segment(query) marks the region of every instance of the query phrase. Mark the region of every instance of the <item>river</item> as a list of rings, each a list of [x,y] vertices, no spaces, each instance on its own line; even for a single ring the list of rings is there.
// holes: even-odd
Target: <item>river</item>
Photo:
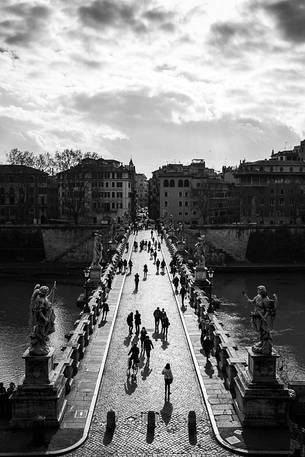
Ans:
[[[46,276],[38,279],[36,278],[24,280],[9,278],[0,278],[0,294],[1,298],[0,315],[0,348],[1,352],[0,365],[0,381],[4,381],[5,387],[11,380],[18,384],[24,373],[24,361],[21,356],[29,345],[29,338],[30,330],[29,323],[30,299],[34,286],[37,282],[52,287],[54,277]],[[57,280],[56,298],[54,308],[56,316],[55,327],[55,331],[51,336],[50,340],[51,346],[55,347],[55,354],[58,354],[62,345],[66,342],[64,335],[73,328],[73,324],[79,314],[79,310],[76,305],[76,299],[82,291],[81,280],[75,273],[71,277],[67,277]]]
[[[247,303],[242,294],[243,290],[252,298],[256,293],[256,285],[266,285],[269,297],[275,292],[280,300],[274,324],[274,329],[272,334],[274,346],[280,356],[279,362],[280,374],[285,381],[305,379],[305,353],[304,349],[305,339],[304,335],[305,317],[305,286],[304,273],[300,272],[254,272],[245,272],[233,273],[219,272],[214,279],[214,287],[213,292],[224,302],[217,311],[218,319],[224,323],[224,327],[234,339],[240,347],[251,346],[257,339],[257,333],[252,329],[250,321],[250,314],[253,309],[253,305]]]

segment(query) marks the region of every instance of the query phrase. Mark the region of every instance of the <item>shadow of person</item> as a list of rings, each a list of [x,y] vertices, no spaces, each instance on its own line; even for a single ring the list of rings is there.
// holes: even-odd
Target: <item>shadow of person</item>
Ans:
[[[163,339],[161,347],[164,351],[165,350],[168,348],[169,344],[169,342],[165,339]]]
[[[144,277],[143,280],[144,281],[146,281],[148,279]]]
[[[151,374],[152,370],[149,366],[145,364],[144,368],[141,372],[141,375],[144,382],[150,374]]]
[[[138,289],[136,287],[133,291],[133,294],[137,294],[138,293]]]
[[[181,306],[181,311],[184,313],[186,311],[187,307],[184,305]]]
[[[135,391],[137,387],[137,381],[136,377],[128,375],[124,384],[125,392],[128,395],[130,395],[135,392]]]
[[[162,337],[160,333],[155,331],[152,335],[152,338],[156,341],[159,339],[163,338]]]
[[[208,360],[204,368],[207,375],[211,378],[213,377],[214,371],[212,363]]]
[[[138,334],[135,334],[133,339],[132,343],[138,343],[139,338]]]
[[[167,426],[169,422],[170,422],[173,410],[173,407],[171,402],[167,401],[165,401],[164,405],[161,411],[160,412],[161,417],[163,421]]]
[[[141,351],[139,359],[139,368],[142,368],[144,365],[144,360],[145,356],[144,351],[145,350]]]
[[[131,339],[132,335],[130,334],[126,337],[125,337],[124,341],[124,345],[128,347],[131,341]]]
[[[106,320],[102,320],[98,325],[99,328],[104,327],[106,323]]]

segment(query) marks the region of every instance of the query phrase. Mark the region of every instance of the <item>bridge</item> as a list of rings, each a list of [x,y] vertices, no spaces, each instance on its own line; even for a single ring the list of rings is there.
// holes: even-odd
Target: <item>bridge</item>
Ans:
[[[133,250],[133,241],[150,240],[150,231],[144,230],[128,236],[129,250],[125,251],[124,242],[121,249],[122,257],[133,262],[132,272],[121,273],[115,272],[107,300],[110,309],[106,320],[102,320],[99,305],[99,289],[94,292],[90,301],[91,314],[83,313],[68,338],[67,345],[63,350],[67,357],[53,368],[58,371],[62,370],[65,377],[65,405],[58,429],[38,428],[38,439],[26,430],[2,427],[0,431],[0,455],[54,455],[67,454],[73,456],[163,456],[188,455],[228,457],[234,454],[271,455],[287,455],[287,432],[280,434],[278,429],[265,431],[259,428],[246,434],[234,408],[233,401],[216,358],[211,356],[211,364],[206,364],[200,341],[201,332],[198,326],[198,316],[194,311],[193,297],[188,296],[182,308],[180,295],[175,294],[169,269],[171,254],[164,241],[157,257],[166,261],[165,274],[158,274],[154,261],[145,248],[142,252]],[[141,315],[141,326],[146,328],[154,346],[149,363],[143,354],[140,358],[139,370],[135,378],[128,376],[127,367],[128,353],[133,342],[140,340],[134,331],[130,336],[126,320],[128,313],[138,310]],[[157,306],[166,310],[170,323],[167,340],[155,330],[153,311]],[[165,401],[162,370],[169,361],[174,377],[169,401]],[[231,346],[220,323],[215,330],[223,347]],[[244,363],[236,351],[229,354],[235,363]],[[135,290],[134,273],[140,274],[139,291]],[[143,274],[143,264],[148,264],[147,280]],[[152,235],[157,239],[157,232]]]

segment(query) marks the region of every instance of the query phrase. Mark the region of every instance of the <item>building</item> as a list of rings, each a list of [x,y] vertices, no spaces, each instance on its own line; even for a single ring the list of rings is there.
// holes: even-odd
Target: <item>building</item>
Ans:
[[[153,172],[153,176],[149,183],[149,216],[154,219],[171,220],[178,222],[195,225],[200,224],[237,222],[238,218],[239,205],[236,197],[234,184],[225,182],[222,175],[217,173],[212,169],[206,168],[204,159],[194,159],[190,165],[176,164],[171,164],[164,166]]]
[[[111,220],[115,222],[126,222],[135,217],[136,210],[135,199],[136,191],[135,182],[135,168],[131,159],[128,165],[124,165],[119,161],[111,159],[98,159],[86,158],[78,165],[58,174],[57,178],[59,190],[59,205],[61,217],[71,219],[76,223],[100,223],[106,220]]]
[[[240,221],[246,223],[271,224],[288,224],[305,223],[305,141],[302,142],[292,150],[279,151],[277,154],[273,151],[270,159],[261,160],[253,162],[241,162],[235,173],[238,182],[237,186],[240,202]]]
[[[136,197],[137,201],[136,201],[138,209],[139,208],[146,208],[148,205],[148,182],[147,177],[143,174],[137,173],[135,179],[136,177]]]
[[[15,224],[40,224],[47,223],[58,216],[58,210],[57,187],[56,181],[45,172],[23,165],[0,165],[0,223],[4,224],[8,223]]]

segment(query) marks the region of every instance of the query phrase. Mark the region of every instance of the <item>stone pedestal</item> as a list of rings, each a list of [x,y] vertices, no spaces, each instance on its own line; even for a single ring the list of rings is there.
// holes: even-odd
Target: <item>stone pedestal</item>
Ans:
[[[234,403],[236,411],[243,426],[250,427],[288,427],[289,418],[288,414],[290,397],[287,389],[278,379],[276,375],[276,361],[278,357],[277,353],[273,350],[271,355],[265,355],[253,353],[252,349],[248,347],[248,369],[238,371],[235,381],[235,390],[236,396]]]
[[[207,268],[202,266],[196,266],[194,270],[195,270],[195,278],[194,285],[199,287],[205,284],[207,279]]]
[[[22,384],[18,386],[12,398],[12,413],[11,426],[18,428],[24,428],[31,427],[36,417],[41,416],[45,417],[45,425],[50,427],[55,427],[59,426],[66,405],[65,394],[65,379],[63,374],[54,370],[53,357],[55,348],[51,348],[47,356],[31,356],[28,348],[23,356],[25,363],[25,376]]]
[[[93,265],[95,266],[90,266],[89,269],[90,274],[89,275],[89,281],[88,281],[91,287],[91,288],[96,287],[99,285],[100,285],[101,281],[102,267],[99,265]]]

